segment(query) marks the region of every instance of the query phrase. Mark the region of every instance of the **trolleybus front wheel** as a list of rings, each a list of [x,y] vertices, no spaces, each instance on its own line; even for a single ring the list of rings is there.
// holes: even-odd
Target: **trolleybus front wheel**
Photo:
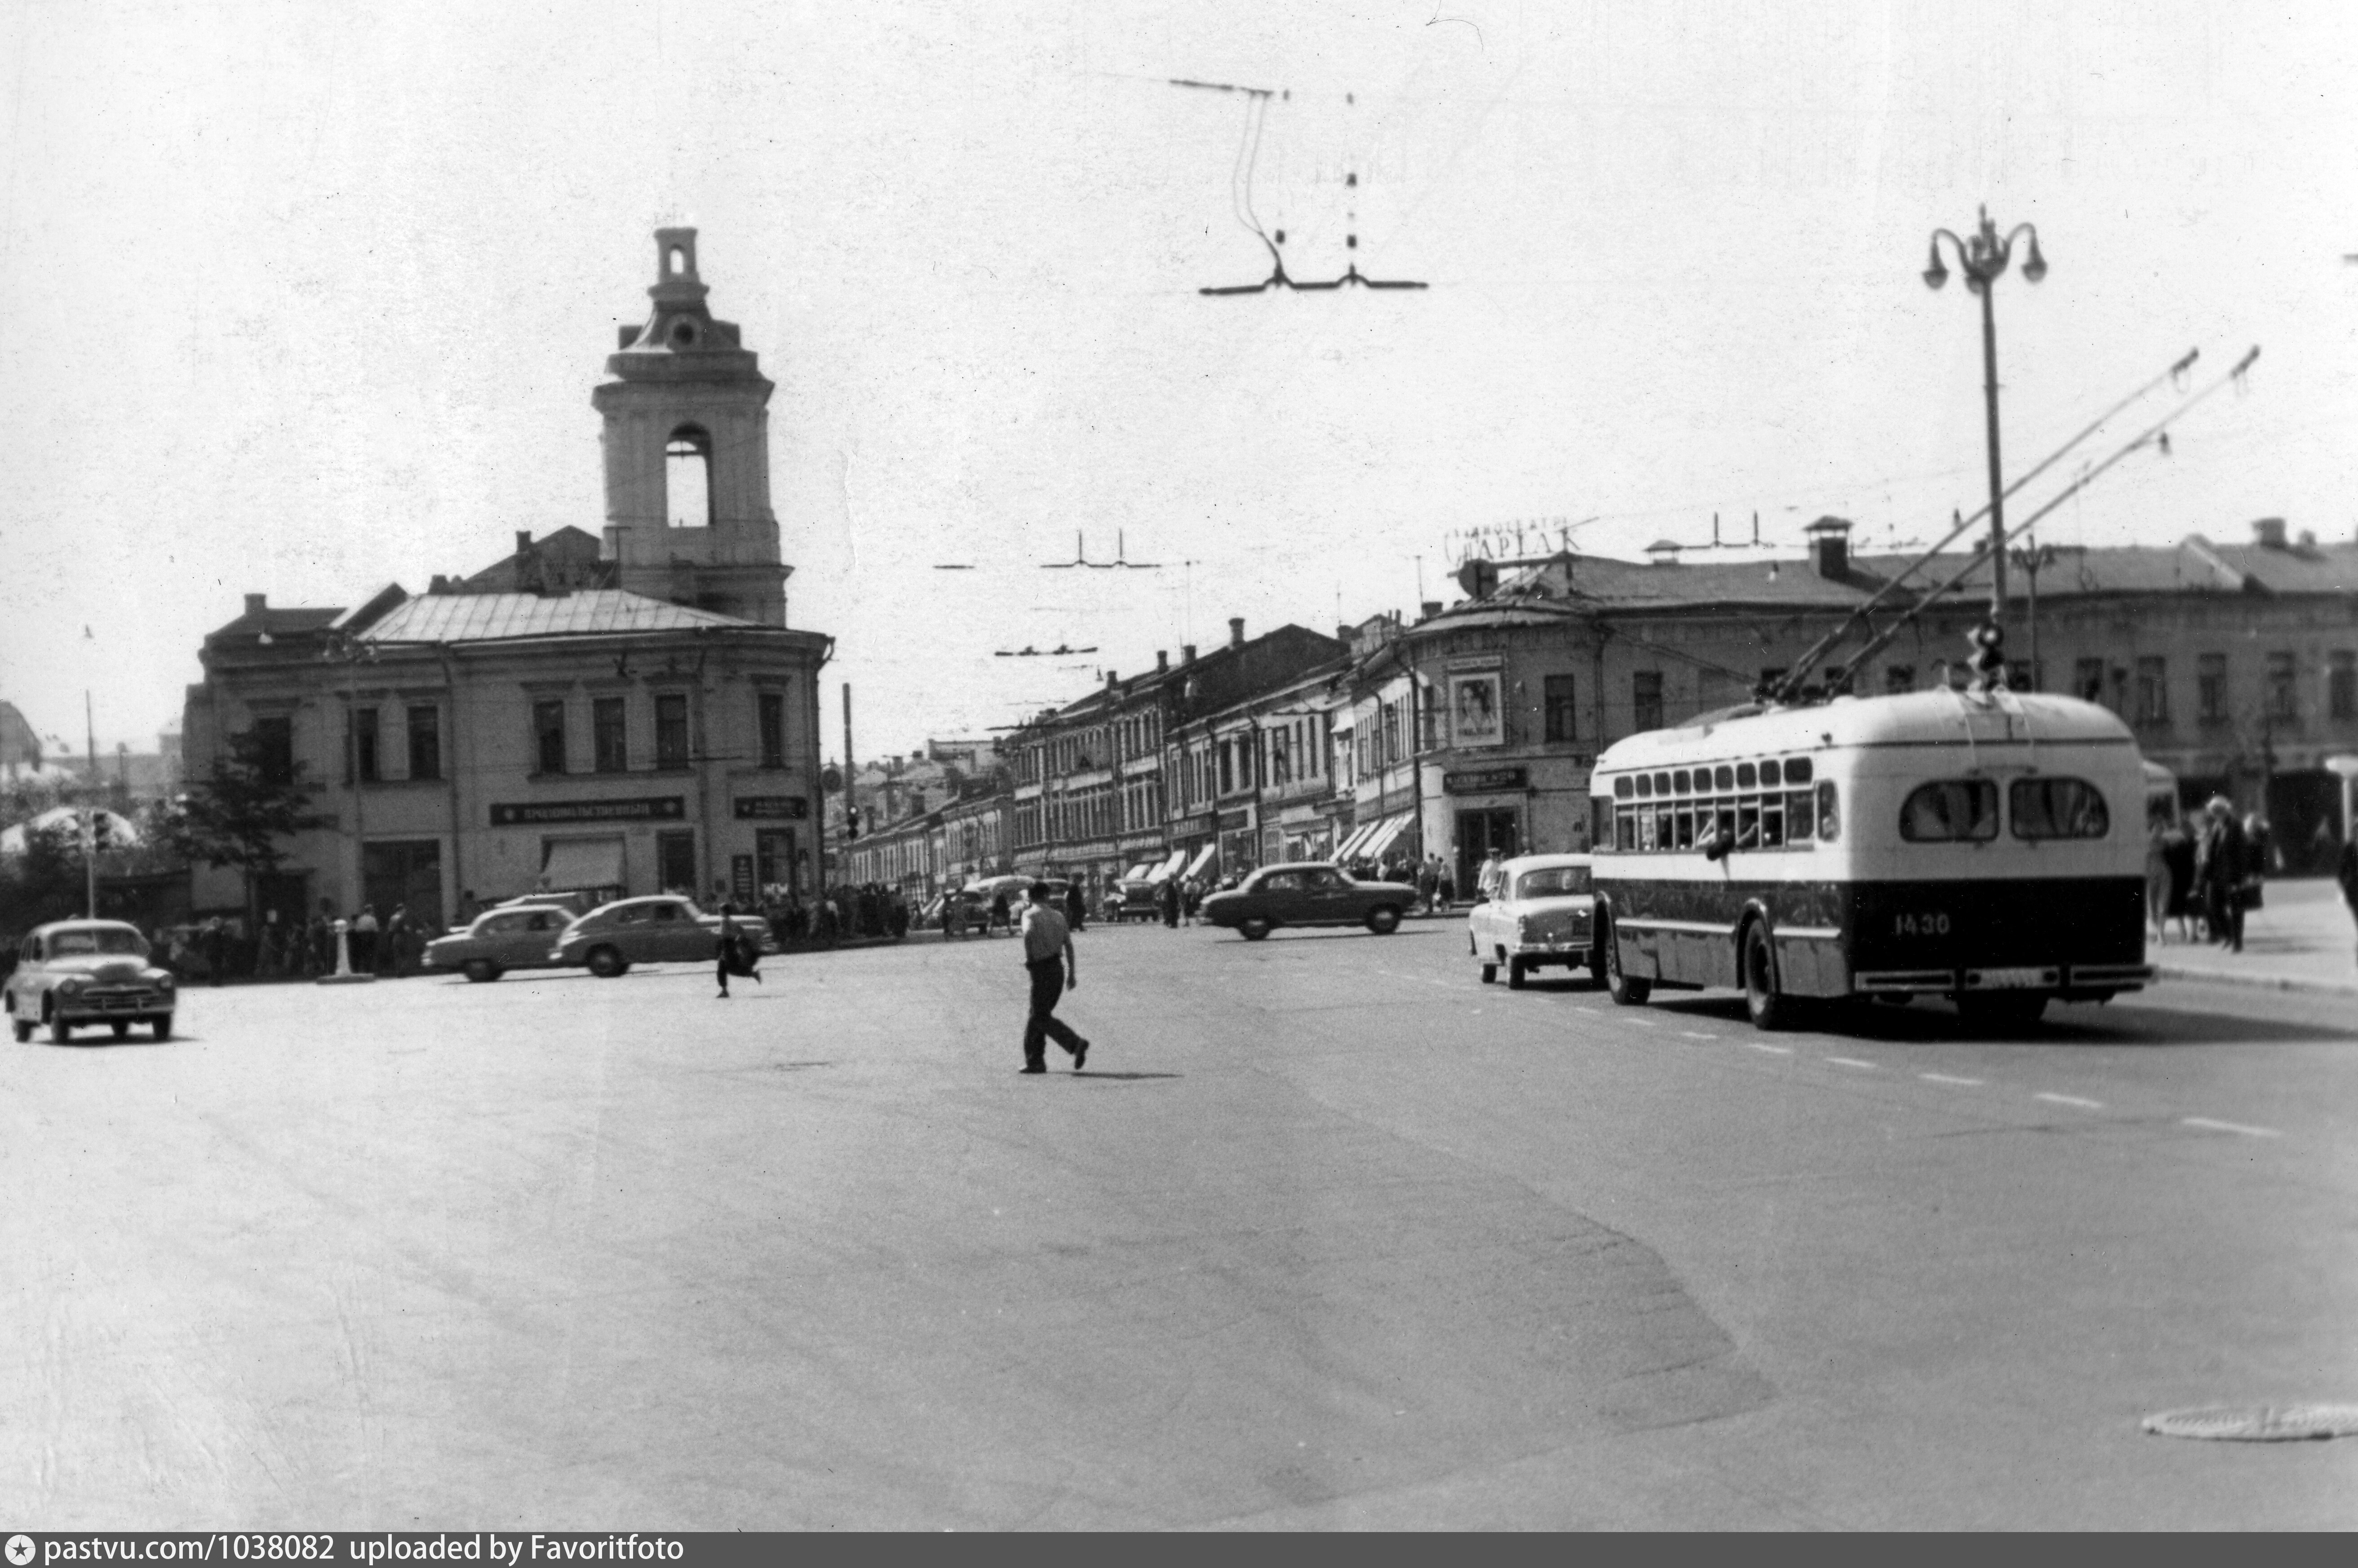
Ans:
[[[1617,931],[1609,917],[1599,922],[1597,943],[1602,951],[1602,968],[1608,994],[1617,1006],[1639,1006],[1645,1004],[1650,994],[1651,983],[1650,979],[1629,977],[1625,972],[1618,950]]]
[[[1791,1026],[1796,1003],[1779,990],[1773,950],[1765,921],[1756,919],[1746,928],[1741,952],[1743,976],[1747,1011],[1753,1025],[1763,1031],[1779,1031]]]

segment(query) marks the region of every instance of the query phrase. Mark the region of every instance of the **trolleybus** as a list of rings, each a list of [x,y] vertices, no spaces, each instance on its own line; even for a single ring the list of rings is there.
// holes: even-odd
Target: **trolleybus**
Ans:
[[[2132,733],[2114,714],[2092,703],[2052,695],[1940,690],[1802,706],[1736,708],[1620,741],[1600,757],[1591,776],[1596,962],[1615,1002],[1640,1006],[1655,988],[1741,988],[1755,1025],[1772,1030],[1791,1022],[1796,999],[1950,997],[1965,1014],[2005,1026],[2033,1022],[2051,999],[2100,1001],[2146,984],[2145,776]]]

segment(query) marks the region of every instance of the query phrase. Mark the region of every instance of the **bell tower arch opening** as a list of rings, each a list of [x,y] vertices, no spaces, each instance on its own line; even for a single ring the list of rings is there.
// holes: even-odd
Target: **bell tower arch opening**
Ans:
[[[771,508],[766,406],[773,389],[734,324],[713,316],[698,269],[696,230],[681,227],[655,231],[655,282],[646,291],[652,308],[637,327],[625,326],[591,402],[602,416],[606,482],[606,558],[616,563],[616,582],[628,590],[778,626],[785,624],[784,584],[791,570],[782,563],[778,522]]]
[[[681,425],[671,433],[665,444],[665,486],[666,524],[669,528],[709,528],[713,524],[712,471],[713,445],[710,434],[697,425]]]

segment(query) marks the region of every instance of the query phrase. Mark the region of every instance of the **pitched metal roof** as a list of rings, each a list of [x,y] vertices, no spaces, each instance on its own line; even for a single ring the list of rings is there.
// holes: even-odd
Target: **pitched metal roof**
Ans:
[[[592,590],[551,597],[523,593],[427,594],[406,600],[359,634],[373,643],[464,643],[575,635],[606,635],[750,627],[754,623],[622,590]]]

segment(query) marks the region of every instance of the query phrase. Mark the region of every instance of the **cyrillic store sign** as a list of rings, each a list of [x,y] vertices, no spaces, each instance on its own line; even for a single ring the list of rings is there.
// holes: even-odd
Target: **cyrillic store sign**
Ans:
[[[500,826],[615,821],[676,821],[685,819],[685,797],[670,796],[558,802],[494,803],[490,806],[491,824]]]
[[[1473,794],[1519,790],[1528,787],[1528,770],[1523,765],[1488,769],[1444,773],[1443,784],[1444,792],[1453,795]]]
[[[809,814],[806,797],[780,795],[737,796],[733,801],[735,817],[739,819],[806,819]]]

